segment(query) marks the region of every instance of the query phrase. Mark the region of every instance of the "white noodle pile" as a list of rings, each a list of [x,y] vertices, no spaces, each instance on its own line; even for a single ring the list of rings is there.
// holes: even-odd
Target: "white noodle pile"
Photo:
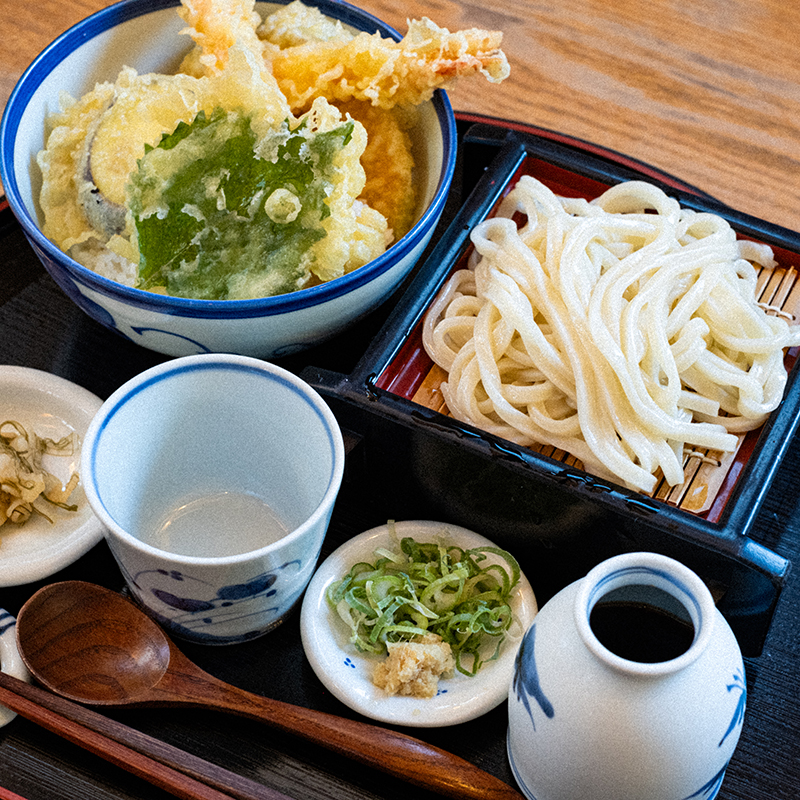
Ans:
[[[469,269],[457,271],[445,286],[426,316],[423,338],[428,355],[449,374],[441,389],[449,410],[458,419],[520,444],[548,443],[582,460],[588,471],[651,493],[659,466],[669,485],[682,483],[684,446],[730,451],[736,447],[737,433],[758,427],[781,400],[787,376],[783,361],[783,348],[800,344],[800,328],[760,309],[755,298],[756,272],[749,260],[768,267],[775,266],[770,247],[739,241],[729,224],[719,216],[687,210],[654,186],[634,181],[617,185],[592,202],[558,197],[536,179],[524,175],[504,201],[497,216],[480,223],[470,235],[476,251]],[[511,218],[516,211],[527,217],[520,229]]]

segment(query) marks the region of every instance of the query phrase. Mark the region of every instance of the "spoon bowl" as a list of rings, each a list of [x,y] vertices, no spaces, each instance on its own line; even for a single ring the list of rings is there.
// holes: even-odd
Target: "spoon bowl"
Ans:
[[[521,800],[521,796],[514,788],[459,757],[407,735],[359,721],[347,719],[252,694],[209,675],[187,659],[152,619],[121,595],[97,585],[79,581],[68,581],[47,585],[35,593],[22,608],[17,619],[17,640],[21,657],[34,677],[55,693],[85,704],[113,707],[193,706],[236,714],[263,722],[281,731],[300,736],[347,757],[443,795],[466,800]]]
[[[19,617],[24,623],[18,630],[18,639],[24,643],[23,659],[37,679],[47,688],[71,700],[94,705],[128,705],[142,702],[167,671],[170,663],[170,642],[156,623],[123,597],[95,585],[81,582],[66,582],[51,585],[36,593],[25,606]]]

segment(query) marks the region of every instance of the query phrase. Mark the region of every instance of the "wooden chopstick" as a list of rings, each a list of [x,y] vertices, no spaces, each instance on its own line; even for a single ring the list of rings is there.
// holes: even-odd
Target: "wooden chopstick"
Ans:
[[[291,800],[286,795],[207,761],[52,693],[0,672],[0,703],[20,715],[184,800]]]
[[[25,800],[25,798],[7,789],[0,787],[0,800]]]

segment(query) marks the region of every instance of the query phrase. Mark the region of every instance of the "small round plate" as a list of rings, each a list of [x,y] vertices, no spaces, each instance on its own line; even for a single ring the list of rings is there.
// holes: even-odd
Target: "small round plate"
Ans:
[[[527,579],[522,574],[511,605],[519,627],[516,639],[507,638],[498,660],[485,663],[475,677],[468,677],[456,671],[453,677],[440,679],[437,697],[422,699],[389,695],[372,684],[372,671],[382,657],[360,653],[349,642],[349,631],[326,600],[326,592],[331,583],[341,579],[357,561],[374,561],[374,550],[380,547],[393,548],[396,541],[388,525],[378,527],[355,537],[338,548],[320,566],[308,586],[301,610],[301,635],[305,652],[316,674],[330,692],[353,710],[378,721],[410,727],[436,727],[453,725],[473,719],[491,710],[506,699],[512,678],[515,657],[522,634],[527,630],[538,610],[536,599]],[[394,524],[397,539],[412,537],[420,542],[442,541],[455,544],[465,549],[478,546],[494,546],[490,541],[476,533],[460,527],[433,521],[402,521]]]
[[[20,585],[48,577],[76,560],[103,538],[103,527],[91,510],[80,483],[69,498],[79,506],[75,513],[52,506],[50,515],[53,522],[36,515],[20,526],[6,521],[0,528],[0,587]],[[81,441],[92,419],[102,404],[100,398],[82,387],[47,372],[21,367],[0,365],[0,422],[13,419],[38,435],[56,440],[74,431]],[[44,466],[65,483],[80,466],[80,450],[72,456],[45,456]]]

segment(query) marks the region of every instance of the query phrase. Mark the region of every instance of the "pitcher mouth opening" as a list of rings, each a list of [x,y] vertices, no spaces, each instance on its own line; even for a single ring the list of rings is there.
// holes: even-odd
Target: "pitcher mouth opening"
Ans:
[[[660,676],[681,670],[696,660],[706,647],[712,633],[714,604],[709,590],[696,574],[680,562],[658,553],[627,553],[610,559],[591,570],[576,597],[574,612],[578,631],[586,646],[609,667],[643,676]]]

